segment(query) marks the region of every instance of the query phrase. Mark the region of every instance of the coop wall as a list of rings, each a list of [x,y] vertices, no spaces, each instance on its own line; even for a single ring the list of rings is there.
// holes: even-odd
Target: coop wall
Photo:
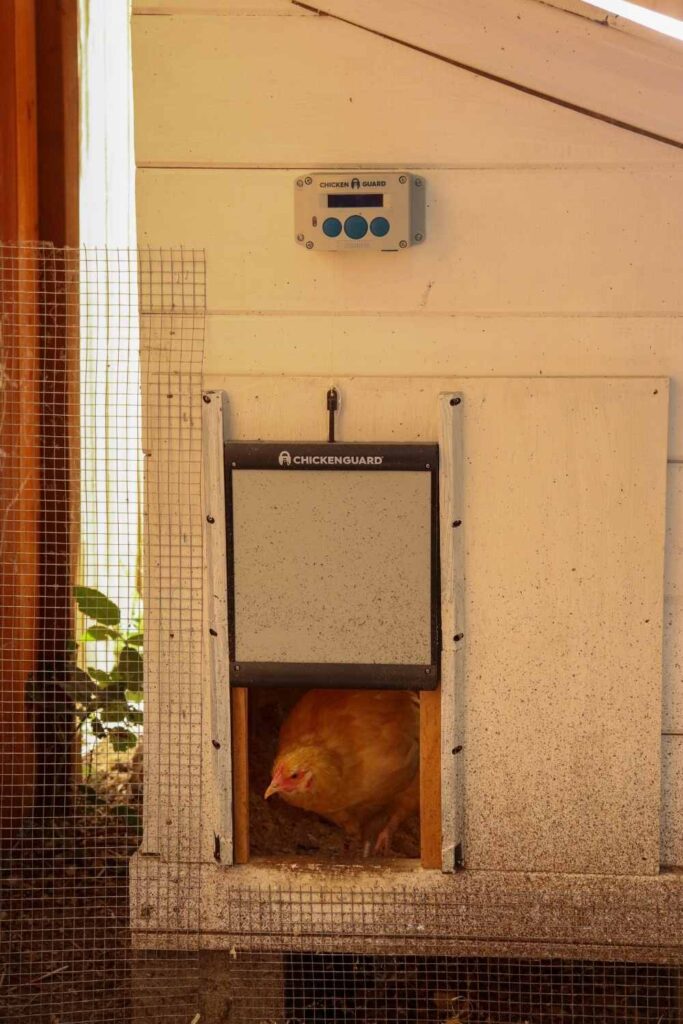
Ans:
[[[141,244],[206,248],[208,305],[205,387],[224,389],[251,412],[231,416],[231,437],[260,428],[259,437],[324,436],[324,406],[291,407],[297,396],[331,383],[353,378],[362,408],[341,407],[340,427],[344,440],[373,438],[377,422],[369,408],[389,377],[395,389],[382,426],[386,439],[433,440],[438,390],[462,386],[467,403],[467,381],[506,378],[670,378],[668,439],[647,450],[654,463],[668,457],[661,757],[644,721],[645,770],[643,792],[661,777],[661,851],[648,857],[644,871],[683,864],[683,515],[683,360],[680,225],[683,155],[670,146],[508,87],[328,16],[323,18],[283,0],[136,0],[133,21],[138,227]],[[297,170],[353,166],[415,170],[427,182],[427,239],[405,254],[313,254],[293,244],[292,182]],[[627,672],[647,672],[660,651],[655,629],[642,662],[636,658]],[[479,865],[514,870],[521,866],[514,841],[508,855]],[[657,530],[649,554],[649,574],[662,572]],[[600,740],[614,753],[625,739],[615,728]],[[659,707],[659,684],[645,683],[650,709]],[[422,418],[412,408],[426,392],[432,405]],[[551,476],[565,468],[549,454],[543,471]],[[589,750],[583,750],[575,771],[590,774]],[[522,866],[548,870],[548,861],[532,855]],[[619,43],[613,43],[609,58],[618,71]],[[214,839],[204,821],[207,861]],[[525,654],[510,641],[510,664]],[[608,575],[611,567],[596,554],[595,566]],[[658,792],[647,803],[659,815]],[[281,378],[300,380],[294,392]],[[500,534],[508,530],[501,507]],[[597,501],[599,480],[590,483]],[[575,840],[567,828],[567,850]]]

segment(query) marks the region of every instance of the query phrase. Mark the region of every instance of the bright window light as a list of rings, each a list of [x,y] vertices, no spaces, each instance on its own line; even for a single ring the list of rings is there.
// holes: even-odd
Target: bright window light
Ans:
[[[81,551],[80,582],[102,591],[121,608],[123,628],[131,628],[139,612],[140,529],[141,494],[139,329],[137,303],[137,266],[133,251],[136,244],[132,70],[131,65],[130,0],[79,0],[81,108],[80,238],[84,247],[81,315]]]
[[[671,37],[683,40],[683,21],[676,18],[653,11],[645,7],[623,0],[595,0],[595,5],[602,9],[623,17],[633,22]]]

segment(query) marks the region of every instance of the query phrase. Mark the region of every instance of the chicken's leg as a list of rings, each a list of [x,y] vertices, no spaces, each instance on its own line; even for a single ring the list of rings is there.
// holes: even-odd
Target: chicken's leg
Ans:
[[[374,853],[380,855],[388,855],[391,847],[391,841],[395,832],[402,822],[419,808],[419,775],[417,775],[409,786],[397,799],[393,806],[389,817],[385,825],[377,836],[374,846]]]

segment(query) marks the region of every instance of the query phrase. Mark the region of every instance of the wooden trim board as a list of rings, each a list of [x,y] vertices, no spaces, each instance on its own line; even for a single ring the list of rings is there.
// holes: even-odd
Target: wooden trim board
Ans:
[[[205,661],[208,686],[204,697],[209,703],[209,735],[204,737],[205,756],[210,763],[212,775],[213,817],[213,856],[223,864],[231,864],[233,860],[233,780],[231,746],[231,702],[229,693],[228,620],[228,598],[225,527],[225,501],[223,459],[224,413],[224,395],[221,391],[204,392],[202,407],[203,492],[204,514],[205,649]]]
[[[442,791],[440,865],[445,872],[465,865],[464,836],[464,703],[465,659],[467,638],[465,622],[463,463],[462,438],[464,405],[462,392],[439,394],[440,502],[442,656],[441,677],[441,727],[440,768]]]

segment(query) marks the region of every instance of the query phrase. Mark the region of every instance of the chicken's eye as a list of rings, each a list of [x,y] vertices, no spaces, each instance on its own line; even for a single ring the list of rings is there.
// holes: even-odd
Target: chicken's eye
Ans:
[[[299,777],[299,773],[300,772],[296,771],[292,773],[290,777],[293,779],[297,779]]]

